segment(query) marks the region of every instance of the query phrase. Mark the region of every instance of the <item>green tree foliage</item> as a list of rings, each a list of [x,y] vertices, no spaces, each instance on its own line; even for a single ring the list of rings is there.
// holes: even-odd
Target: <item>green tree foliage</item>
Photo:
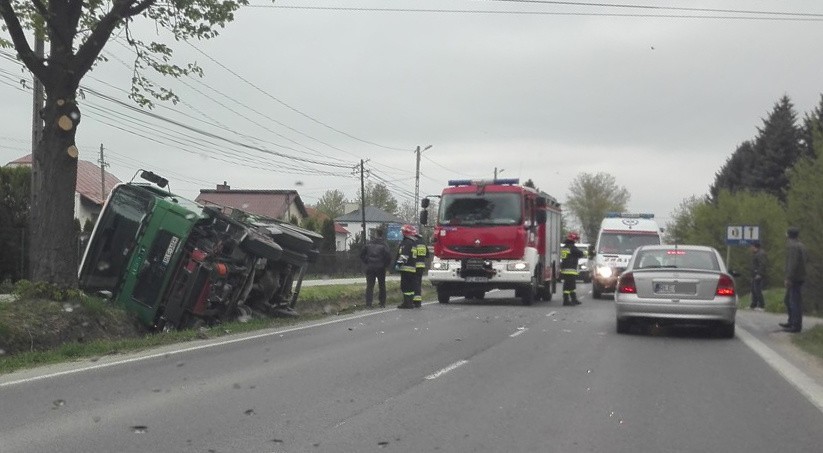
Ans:
[[[319,230],[322,225],[319,225],[317,219],[313,217],[309,217],[304,220],[302,227],[309,230],[314,231],[319,233],[320,231]]]
[[[724,189],[733,192],[740,190],[747,190],[754,187],[752,180],[753,177],[751,168],[755,161],[755,144],[751,141],[745,141],[739,145],[733,154],[729,157],[721,168],[715,175],[715,181],[710,187],[711,200],[716,200],[719,192]]]
[[[534,183],[532,179],[528,179],[523,185],[525,187],[529,187],[535,189],[536,189],[535,183]]]
[[[821,94],[820,104],[805,115],[801,135],[801,140],[803,148],[803,157],[816,158],[817,154],[815,151],[815,147],[820,145],[820,139],[815,139],[815,130],[823,130],[823,94]]]
[[[320,212],[333,219],[345,214],[346,197],[342,191],[336,189],[334,190],[328,190],[323,194],[315,205],[315,209]]]
[[[823,206],[823,159],[818,158],[823,152],[823,130],[817,127],[814,131],[815,158],[805,158],[796,165],[791,174],[791,187],[787,196],[787,217],[790,224],[800,228],[800,239],[808,247],[809,259],[805,292],[809,294],[818,295],[823,291],[823,281],[820,277],[823,273]],[[819,297],[804,297],[805,309],[812,309],[819,313],[823,311],[823,304]]]
[[[787,223],[783,206],[776,196],[761,192],[740,191],[733,193],[727,190],[721,190],[715,202],[695,202],[687,205],[692,217],[691,224],[684,230],[682,243],[707,245],[717,248],[725,258],[727,250],[730,254],[729,267],[741,273],[737,280],[739,291],[746,292],[750,286],[751,268],[751,251],[746,247],[735,246],[728,250],[725,242],[727,227],[731,225],[755,225],[759,226],[761,244],[769,259],[769,270],[766,285],[782,285],[782,265],[785,254],[784,246]]]
[[[385,184],[381,183],[376,184],[368,183],[365,188],[366,196],[366,206],[370,206],[379,208],[391,214],[396,215],[398,214],[398,203]],[[359,193],[356,200],[359,206],[360,205],[362,198]]]
[[[26,277],[28,266],[26,256],[30,202],[31,170],[26,167],[0,167],[0,282],[7,279],[18,280]]]
[[[602,220],[608,212],[617,211],[621,212],[625,210],[630,197],[628,190],[624,187],[618,186],[615,177],[603,171],[596,174],[584,173],[579,174],[572,182],[565,206],[578,221],[587,239],[592,242],[596,237]]]
[[[796,124],[797,120],[793,105],[787,95],[783,96],[775,105],[768,117],[763,122],[763,126],[758,129],[758,135],[754,141],[742,143],[717,174],[711,189],[712,200],[716,201],[717,194],[723,189],[735,192],[739,190],[762,191],[775,196],[783,202],[788,188],[788,171],[802,155],[801,130]]]
[[[13,48],[21,61],[43,85],[46,101],[41,113],[44,123],[42,138],[33,152],[30,261],[34,280],[51,282],[63,287],[76,287],[76,244],[72,228],[78,152],[75,139],[81,117],[80,104],[77,94],[81,81],[94,66],[105,61],[99,54],[114,35],[124,36],[135,53],[134,68],[130,97],[140,105],[151,106],[151,99],[177,101],[174,93],[153,83],[145,74],[146,69],[175,77],[203,74],[195,64],[181,65],[173,64],[171,48],[163,42],[143,41],[136,33],[137,27],[129,26],[138,21],[146,22],[149,32],[164,28],[176,40],[213,38],[233,17],[233,13],[248,0],[191,0],[168,2],[152,0],[80,1],[36,0],[0,0],[0,14],[4,22],[0,30],[0,47]],[[40,56],[34,51],[31,41],[34,35],[43,38],[48,55]]]
[[[320,249],[321,253],[328,254],[333,254],[336,249],[336,239],[334,223],[333,219],[326,219],[323,223],[321,231],[323,238]]]
[[[695,220],[695,212],[697,208],[708,201],[703,197],[692,196],[682,201],[673,213],[671,221],[667,223],[663,242],[671,244],[685,243],[689,233],[694,230]]]

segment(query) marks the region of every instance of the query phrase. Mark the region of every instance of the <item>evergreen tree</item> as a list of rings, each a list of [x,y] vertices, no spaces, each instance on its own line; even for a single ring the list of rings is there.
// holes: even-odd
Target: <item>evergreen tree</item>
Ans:
[[[742,142],[732,155],[727,160],[721,168],[715,175],[715,181],[710,187],[710,194],[712,202],[716,202],[718,194],[721,190],[727,190],[733,193],[739,190],[743,190],[750,189],[752,184],[751,177],[752,167],[754,160],[755,152],[753,142],[749,141]]]
[[[751,189],[755,191],[763,191],[777,197],[781,202],[785,202],[786,193],[789,183],[789,171],[801,156],[801,132],[796,123],[796,115],[793,105],[787,96],[783,96],[775,105],[769,117],[765,120],[762,128],[758,128],[759,134],[755,142],[755,159],[751,166]]]
[[[823,94],[821,94],[820,104],[810,112],[805,115],[801,135],[801,141],[803,149],[803,157],[815,158],[816,154],[814,150],[816,141],[815,140],[815,130],[823,132]]]
[[[332,219],[326,219],[323,223],[321,233],[323,237],[323,240],[321,244],[320,251],[321,253],[328,254],[334,253],[336,249],[336,238],[334,222]]]

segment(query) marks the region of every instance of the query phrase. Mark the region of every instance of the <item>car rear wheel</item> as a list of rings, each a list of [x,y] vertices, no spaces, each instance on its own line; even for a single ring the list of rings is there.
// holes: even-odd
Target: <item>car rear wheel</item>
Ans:
[[[438,288],[437,290],[437,294],[438,302],[442,304],[446,304],[449,303],[450,296],[449,292],[442,288]]]
[[[722,338],[730,339],[735,337],[735,323],[733,322],[729,324],[723,324],[717,327],[717,334]]]
[[[629,332],[630,326],[630,321],[627,319],[617,319],[616,322],[616,332],[619,334],[625,334]]]

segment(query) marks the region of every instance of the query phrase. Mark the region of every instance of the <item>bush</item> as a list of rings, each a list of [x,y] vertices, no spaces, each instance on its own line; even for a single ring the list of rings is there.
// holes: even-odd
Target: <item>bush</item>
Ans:
[[[87,296],[81,291],[77,289],[62,289],[55,285],[44,282],[33,282],[26,280],[20,280],[14,286],[13,293],[17,295],[20,300],[31,300],[40,299],[56,301],[60,302],[65,301],[75,301],[82,302],[86,300]]]

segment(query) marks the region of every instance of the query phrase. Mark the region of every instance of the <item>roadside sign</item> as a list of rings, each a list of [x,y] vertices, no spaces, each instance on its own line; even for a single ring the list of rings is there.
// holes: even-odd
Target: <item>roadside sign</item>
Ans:
[[[398,241],[402,240],[401,228],[401,224],[392,223],[387,225],[386,239],[389,241]]]
[[[726,244],[736,246],[747,246],[753,242],[760,240],[759,227],[758,225],[728,225],[726,233]]]

